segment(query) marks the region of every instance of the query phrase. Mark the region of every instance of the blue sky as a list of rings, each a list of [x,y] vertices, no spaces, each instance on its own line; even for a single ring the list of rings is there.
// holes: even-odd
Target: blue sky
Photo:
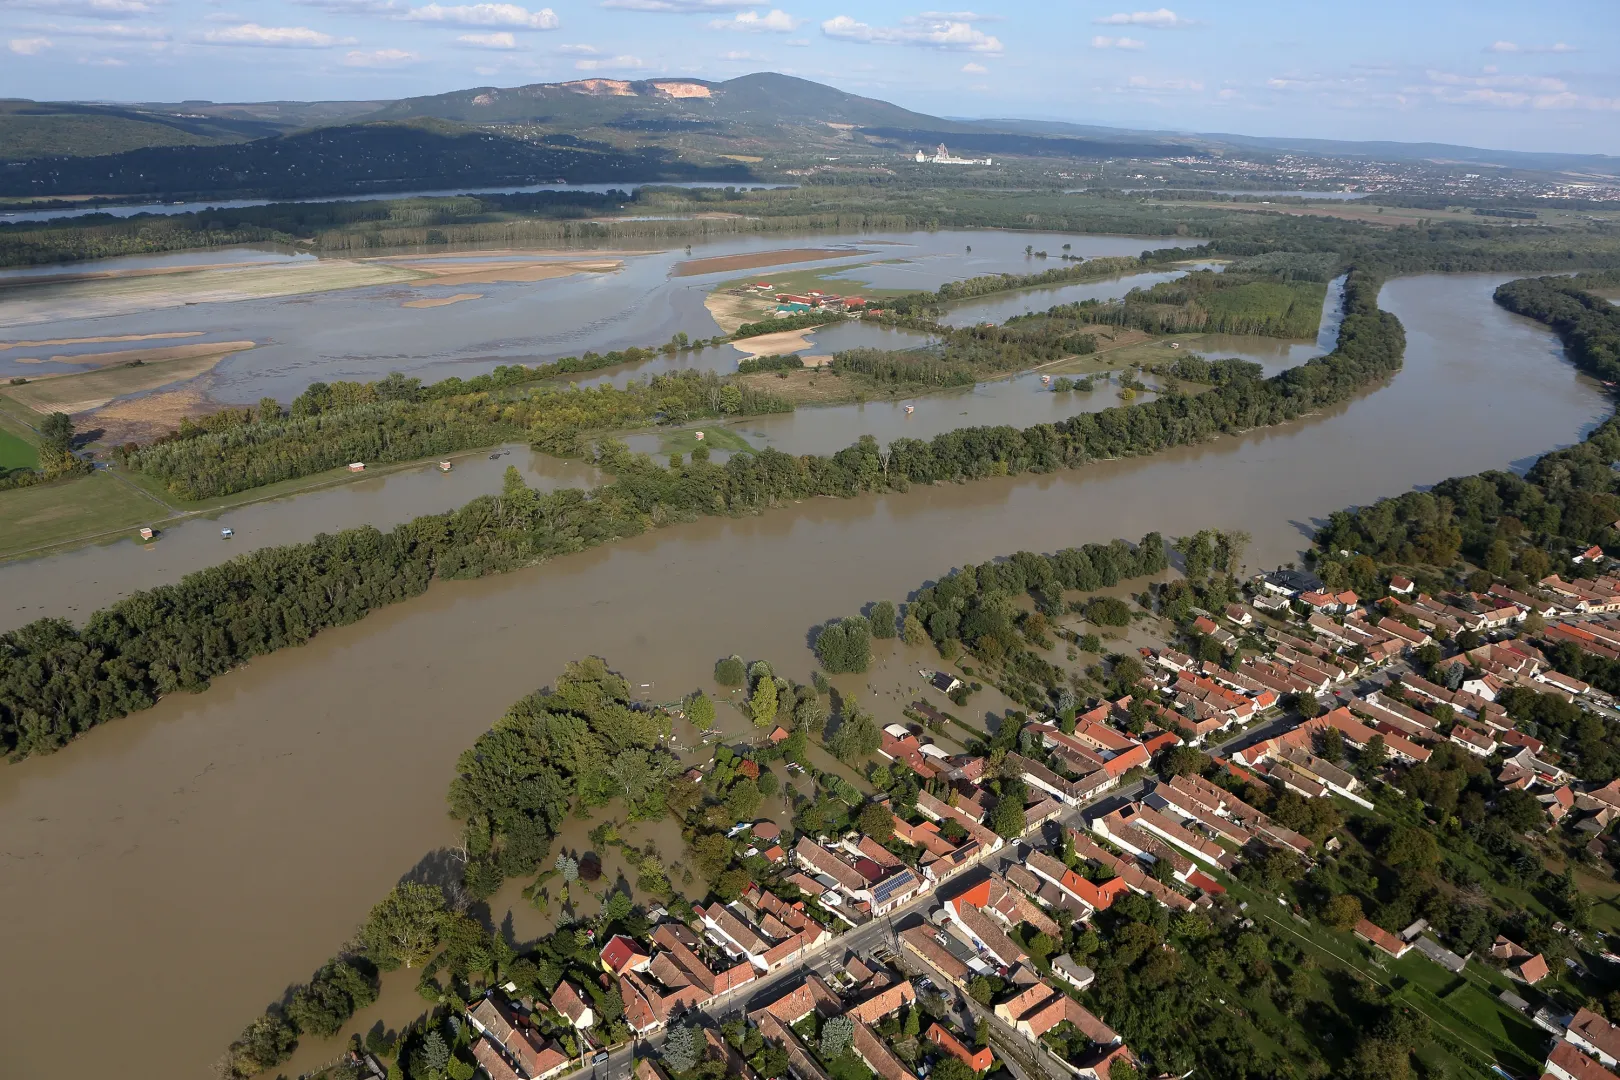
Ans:
[[[601,77],[686,76],[720,80],[759,70],[783,71],[942,116],[1038,118],[1117,126],[1335,138],[1443,141],[1501,148],[1620,153],[1620,4],[1613,0],[1366,0],[1352,5],[1310,0],[1193,0],[1155,8],[1090,0],[984,3],[969,11],[935,11],[887,0],[751,3],[728,0],[549,0],[544,3],[469,3],[462,0],[0,0],[0,96],[79,100],[217,100],[394,98],[470,87]]]

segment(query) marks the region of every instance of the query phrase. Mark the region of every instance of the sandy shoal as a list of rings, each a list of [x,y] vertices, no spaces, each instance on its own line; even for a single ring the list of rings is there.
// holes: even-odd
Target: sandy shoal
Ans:
[[[870,250],[800,248],[738,254],[683,261],[676,265],[673,276],[690,276],[728,271],[873,254]]]
[[[139,366],[117,366],[34,379],[25,384],[6,387],[7,394],[17,402],[41,414],[58,411],[72,415],[96,410],[120,398],[191,380],[211,371],[227,356],[254,347],[253,341],[236,341],[199,346],[183,346],[173,349],[169,355],[144,359]],[[143,352],[159,352],[163,350],[139,350]]]
[[[814,328],[801,329],[761,335],[731,342],[737,349],[751,357],[774,355],[787,355],[811,348],[810,336]]]
[[[105,336],[34,340],[0,341],[0,349],[56,347],[83,344],[96,344],[141,341],[182,338],[202,336],[205,331],[185,331],[177,332]]]
[[[463,302],[482,298],[484,294],[478,293],[458,293],[450,296],[440,297],[425,297],[403,302],[401,306],[405,308],[434,308],[447,306]]]
[[[515,262],[448,265],[428,263],[399,262],[391,265],[429,275],[433,283],[445,285],[510,283],[530,283],[558,278],[580,273],[617,271],[624,266],[622,259],[595,259],[548,262],[519,261]]]

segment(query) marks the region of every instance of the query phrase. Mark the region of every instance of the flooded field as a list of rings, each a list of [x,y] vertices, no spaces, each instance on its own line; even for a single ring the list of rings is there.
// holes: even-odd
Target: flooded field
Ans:
[[[1335,509],[1487,467],[1525,467],[1538,453],[1573,442],[1610,410],[1598,385],[1576,374],[1546,330],[1495,308],[1489,293],[1510,275],[1424,276],[1391,281],[1381,301],[1407,324],[1407,364],[1391,381],[1330,412],[1275,429],[1072,472],[918,489],[904,495],[813,501],[753,519],[697,521],[503,577],[436,584],[426,595],[231,673],[202,695],[177,695],[55,754],[0,770],[0,953],[23,978],[4,982],[0,1003],[15,1032],[7,1055],[17,1076],[54,1075],[82,1024],[64,1002],[82,1001],[85,972],[107,985],[142,988],[97,1015],[98,1040],[119,1048],[121,1071],[137,1080],[202,1076],[236,1031],[289,983],[309,977],[387,888],[455,835],[442,798],[457,754],[516,698],[554,677],[568,659],[595,652],[666,701],[707,682],[714,658],[735,651],[772,660],[788,676],[809,676],[808,627],[882,597],[897,599],[950,567],[1014,551],[1212,527],[1251,532],[1250,569],[1295,558],[1313,524]],[[892,720],[900,695],[883,693],[889,674],[840,680]],[[26,576],[11,576],[0,588],[29,588]]]
[[[168,307],[90,319],[62,317],[61,285],[0,292],[0,339],[60,340],[100,336],[187,332],[197,341],[250,339],[259,347],[219,365],[208,378],[208,395],[225,404],[249,404],[269,395],[288,402],[313,381],[374,380],[396,370],[430,381],[454,375],[469,377],[504,363],[537,363],[567,355],[660,344],[678,332],[709,338],[719,331],[702,300],[717,282],[735,277],[735,271],[671,279],[672,268],[689,257],[680,249],[625,257],[622,269],[534,283],[502,282],[478,285],[476,298],[445,306],[405,308],[411,301],[449,297],[465,289],[404,282],[290,296]],[[894,287],[932,289],[947,281],[995,272],[1028,273],[1048,265],[1027,257],[1023,247],[1071,245],[1080,256],[1129,255],[1172,244],[1167,239],[960,231],[814,235],[815,247],[851,249],[851,255],[810,265],[880,260],[853,272],[851,280],[898,281]],[[71,360],[88,346],[62,346],[47,353],[0,349],[0,379],[76,370]],[[802,237],[772,234],[729,238],[693,245],[693,257],[710,257],[804,246]],[[728,348],[682,357],[675,363],[726,369],[739,355]],[[378,263],[356,263],[355,279],[378,271]],[[855,255],[876,245],[877,255]],[[659,368],[643,364],[631,374]]]

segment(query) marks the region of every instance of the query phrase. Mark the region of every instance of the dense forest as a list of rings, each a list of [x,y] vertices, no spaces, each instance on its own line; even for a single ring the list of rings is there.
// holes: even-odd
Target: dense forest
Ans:
[[[0,748],[17,757],[60,747],[92,727],[152,705],[162,694],[203,688],[214,677],[256,656],[307,640],[322,629],[356,621],[373,609],[420,594],[434,577],[462,578],[500,572],[703,515],[752,513],[811,496],[849,497],[867,491],[904,490],[910,485],[1078,467],[1095,460],[1140,454],[1289,420],[1340,401],[1398,369],[1405,343],[1400,322],[1376,307],[1378,280],[1352,271],[1346,284],[1346,312],[1336,350],[1267,380],[1240,379],[1193,396],[1171,393],[1148,402],[1021,430],[1009,427],[961,429],[928,440],[898,439],[885,450],[869,437],[833,455],[792,457],[769,448],[714,464],[704,448],[664,466],[610,445],[600,457],[615,481],[595,490],[533,491],[510,469],[502,495],[482,497],[454,512],[422,517],[384,533],[372,528],[349,530],[302,544],[263,549],[185,577],[179,584],[139,592],[91,616],[81,629],[62,619],[42,619],[0,637]],[[270,423],[306,433],[319,417]],[[248,445],[221,432],[220,447],[235,451]],[[245,451],[238,470],[254,461]]]
[[[209,197],[298,197],[307,195],[505,183],[599,183],[680,180],[747,181],[753,177],[745,165],[700,168],[657,146],[627,149],[557,135],[531,141],[429,121],[406,123],[368,123],[322,128],[252,142],[207,146],[154,146],[94,157],[52,157],[12,163],[0,175],[0,195],[148,194],[172,199],[194,193]]]
[[[845,232],[964,228],[1202,238],[1212,245],[1208,254],[1244,259],[1285,257],[1303,266],[1290,280],[1320,280],[1321,266],[1352,263],[1382,274],[1472,270],[1557,271],[1620,265],[1606,231],[1526,226],[1508,230],[1483,223],[1445,221],[1390,230],[1332,217],[1232,212],[1218,208],[1150,204],[1141,197],[1102,192],[1075,194],[1046,191],[962,190],[862,183],[764,190],[640,188],[632,194],[544,193],[346,203],[290,203],[171,216],[145,215],[123,220],[104,216],[0,226],[0,265],[42,263],[259,240],[306,241],[316,250],[330,253],[425,245],[508,244],[512,245],[641,243],[764,233]]]

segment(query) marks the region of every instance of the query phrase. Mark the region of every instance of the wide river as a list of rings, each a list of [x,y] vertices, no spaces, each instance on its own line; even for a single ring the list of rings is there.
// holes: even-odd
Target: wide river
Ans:
[[[442,797],[456,756],[516,698],[551,679],[569,658],[598,653],[662,700],[704,682],[716,657],[735,651],[770,659],[796,678],[808,676],[807,627],[881,597],[897,598],[951,567],[1020,549],[1044,550],[1158,529],[1173,537],[1204,526],[1251,532],[1250,569],[1295,558],[1313,524],[1335,509],[1484,468],[1523,468],[1539,453],[1574,442],[1609,411],[1600,387],[1575,373],[1545,330],[1496,309],[1489,294],[1505,275],[1423,276],[1391,281],[1382,302],[1407,325],[1406,366],[1389,382],[1329,412],[1280,428],[1066,473],[917,489],[906,495],[817,500],[752,519],[699,521],[498,578],[435,584],[426,595],[229,674],[202,695],[175,695],[60,752],[0,770],[0,941],[11,977],[0,982],[8,1076],[62,1076],[91,1012],[96,1045],[116,1048],[120,1075],[136,1078],[200,1077],[230,1039],[289,983],[305,979],[352,932],[368,907],[428,852],[454,837]]]

